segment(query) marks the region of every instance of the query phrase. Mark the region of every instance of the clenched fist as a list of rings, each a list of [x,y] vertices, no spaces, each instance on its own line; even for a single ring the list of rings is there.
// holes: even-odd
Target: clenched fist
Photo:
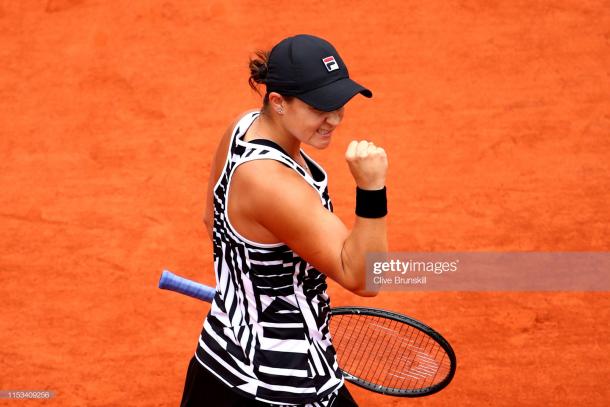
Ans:
[[[351,172],[359,188],[365,190],[375,190],[382,189],[385,185],[388,162],[385,150],[368,141],[359,141],[353,140],[348,147],[345,156]]]

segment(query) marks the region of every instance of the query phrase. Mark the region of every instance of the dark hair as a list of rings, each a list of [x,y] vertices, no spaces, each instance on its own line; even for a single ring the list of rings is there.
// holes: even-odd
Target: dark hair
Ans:
[[[250,58],[249,64],[250,76],[248,80],[249,86],[260,95],[262,95],[257,85],[264,84],[268,73],[268,63],[270,52],[271,51],[257,50],[252,58]],[[263,99],[263,106],[266,107],[269,101],[269,93],[266,92]],[[293,97],[282,95],[286,101],[290,101]]]
[[[255,91],[260,95],[261,94],[258,85],[264,83],[268,73],[268,61],[270,53],[269,51],[258,50],[255,52],[255,56],[251,57],[249,62],[250,76],[248,81],[251,88]]]

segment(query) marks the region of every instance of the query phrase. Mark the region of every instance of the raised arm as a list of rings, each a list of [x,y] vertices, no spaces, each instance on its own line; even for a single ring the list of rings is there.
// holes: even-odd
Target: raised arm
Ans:
[[[270,160],[257,160],[242,165],[237,168],[232,180],[229,202],[229,217],[235,216],[238,211],[240,218],[252,219],[308,262],[347,289],[359,295],[372,296],[377,292],[366,292],[366,255],[370,252],[387,252],[387,234],[386,217],[368,218],[357,216],[353,229],[349,230],[338,217],[321,206],[319,194],[296,173],[278,162]],[[384,187],[387,167],[387,158],[384,151],[367,142],[352,142],[347,150],[346,158],[358,187],[364,190],[377,190]]]

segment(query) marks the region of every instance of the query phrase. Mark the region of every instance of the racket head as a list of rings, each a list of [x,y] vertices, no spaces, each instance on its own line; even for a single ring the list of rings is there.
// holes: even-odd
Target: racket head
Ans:
[[[402,397],[418,397],[433,394],[445,388],[453,379],[456,368],[456,356],[448,341],[437,332],[423,323],[401,314],[381,309],[362,307],[338,307],[331,310],[330,329],[339,364],[346,380],[373,392]]]

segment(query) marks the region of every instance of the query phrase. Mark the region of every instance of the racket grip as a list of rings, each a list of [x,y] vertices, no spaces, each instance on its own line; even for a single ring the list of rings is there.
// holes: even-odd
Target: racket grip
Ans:
[[[159,283],[159,288],[168,290],[180,293],[206,302],[211,303],[215,295],[216,291],[214,288],[199,283],[174,274],[167,270],[163,270]]]

